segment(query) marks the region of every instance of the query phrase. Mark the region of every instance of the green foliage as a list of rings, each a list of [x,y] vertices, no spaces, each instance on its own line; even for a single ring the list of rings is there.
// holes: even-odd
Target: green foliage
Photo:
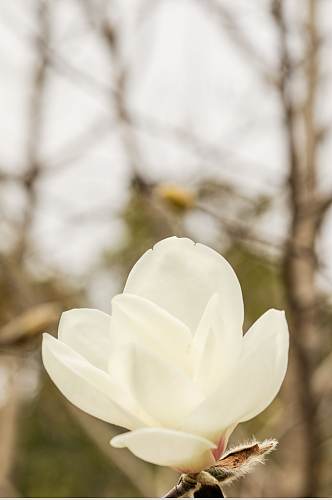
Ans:
[[[285,302],[282,282],[280,265],[277,263],[273,263],[262,255],[257,255],[246,246],[239,244],[234,244],[227,252],[226,256],[234,268],[240,281],[244,298],[246,327],[250,326],[262,313],[271,308],[285,309]]]
[[[48,379],[44,375],[42,389],[36,399],[21,409],[18,423],[19,433],[17,446],[20,452],[16,454],[16,463],[14,471],[14,481],[21,495],[25,497],[95,497],[138,496],[139,492],[129,485],[121,472],[95,447],[66,410],[64,398]]]

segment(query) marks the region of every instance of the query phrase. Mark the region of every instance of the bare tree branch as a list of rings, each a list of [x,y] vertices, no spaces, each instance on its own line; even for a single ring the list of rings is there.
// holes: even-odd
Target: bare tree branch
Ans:
[[[16,428],[15,424],[18,408],[17,381],[16,377],[17,373],[17,360],[12,358],[10,359],[2,359],[2,366],[6,369],[8,377],[8,385],[5,389],[5,402],[0,407],[0,440],[1,444],[0,449],[0,497],[14,497],[18,496],[18,493],[13,485],[11,481],[10,475],[14,460],[14,453],[16,442]]]
[[[304,433],[301,458],[303,465],[302,477],[303,485],[299,496],[317,496],[319,481],[320,453],[319,448],[320,436],[316,413],[317,402],[313,386],[314,359],[313,352],[317,352],[317,346],[319,342],[319,329],[317,321],[317,309],[318,293],[315,280],[317,260],[315,247],[321,215],[316,209],[319,196],[317,188],[317,144],[315,110],[318,77],[317,16],[318,1],[307,0],[307,30],[306,79],[307,91],[303,117],[305,155],[301,154],[301,150],[298,146],[296,133],[297,122],[302,118],[296,113],[290,89],[291,79],[290,70],[292,63],[288,45],[288,36],[285,9],[285,3],[279,0],[274,0],[273,5],[273,14],[279,34],[280,52],[280,71],[281,77],[279,91],[286,126],[289,169],[289,201],[292,220],[291,219],[290,235],[286,247],[283,265],[287,296],[291,315],[292,344],[294,349],[296,373],[296,389],[294,393],[298,399],[304,425]]]
[[[41,165],[39,159],[39,152],[43,123],[44,92],[46,83],[48,62],[48,56],[44,46],[37,37],[35,42],[37,57],[32,79],[32,92],[29,111],[27,130],[27,165],[23,179],[23,185],[26,192],[27,200],[25,212],[23,217],[20,235],[15,252],[18,262],[23,258],[28,242],[29,234],[33,221],[37,200],[37,184],[41,171]],[[43,40],[48,40],[49,36],[49,5],[47,0],[38,3],[37,11],[38,21]]]
[[[3,326],[0,327],[0,348],[7,347],[11,347],[25,342],[42,333],[56,322],[61,314],[61,309],[58,303],[45,303],[43,304],[39,304],[28,309]]]
[[[217,22],[222,31],[227,32],[229,39],[240,52],[244,55],[245,59],[250,65],[255,64],[260,74],[265,81],[265,82],[275,84],[277,80],[277,76],[276,69],[271,67],[269,62],[245,32],[243,27],[239,26],[237,19],[232,13],[231,9],[227,8],[225,2],[221,2],[217,0],[207,0],[203,2],[195,0],[197,4],[211,14],[213,21]]]

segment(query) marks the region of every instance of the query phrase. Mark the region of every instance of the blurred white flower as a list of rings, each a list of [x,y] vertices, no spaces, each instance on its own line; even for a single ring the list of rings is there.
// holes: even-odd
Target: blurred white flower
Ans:
[[[94,309],[76,309],[65,312],[60,319],[58,339],[44,334],[42,353],[45,367],[54,382],[70,402],[93,416],[130,430],[113,438],[111,444],[116,447],[127,447],[137,456],[149,462],[173,467],[182,471],[198,471],[214,463],[224,452],[229,436],[237,424],[253,418],[270,404],[278,392],[287,368],[289,334],[284,312],[272,309],[261,316],[243,337],[242,331],[244,312],[241,288],[235,273],[227,261],[214,250],[185,238],[172,237],[162,240],[144,254],[130,272],[123,293],[112,298],[112,316]]]

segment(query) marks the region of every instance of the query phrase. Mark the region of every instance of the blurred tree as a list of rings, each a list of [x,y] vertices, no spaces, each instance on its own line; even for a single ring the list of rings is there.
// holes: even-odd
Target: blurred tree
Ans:
[[[320,104],[330,76],[324,70],[330,55],[328,38],[323,32],[322,0],[304,0],[300,10],[289,0],[249,3],[256,18],[251,32],[243,22],[246,10],[233,2],[215,0],[176,2],[141,0],[127,11],[117,0],[55,2],[31,0],[19,8],[6,28],[32,50],[28,57],[21,57],[30,71],[23,84],[26,101],[20,108],[20,122],[27,127],[20,149],[23,159],[16,164],[0,159],[0,289],[0,496],[153,496],[168,490],[175,482],[174,472],[152,467],[122,450],[113,450],[107,442],[116,429],[72,409],[40,369],[40,336],[44,329],[56,333],[56,324],[62,309],[87,305],[93,292],[90,284],[99,272],[119,290],[133,264],[154,242],[173,234],[206,241],[231,260],[242,285],[246,308],[246,329],[269,307],[286,308],[291,327],[291,363],[283,389],[274,403],[261,416],[238,428],[232,440],[243,439],[253,432],[258,438],[277,437],[281,447],[266,466],[227,490],[233,496],[331,496],[332,344],[332,309],[329,295],[317,283],[326,271],[320,256],[320,236],[325,228],[332,195],[325,186],[321,165],[321,152],[328,142],[330,126],[323,112],[328,111],[328,97]],[[158,12],[171,12],[165,32],[171,52],[177,11],[194,8],[207,25],[207,34],[217,33],[221,42],[204,45],[204,59],[216,52],[218,69],[229,87],[206,86],[213,97],[210,108],[201,110],[202,123],[168,122],[164,117],[169,90],[166,74],[158,93],[161,108],[147,110],[133,106],[133,89],[140,90],[137,74],[149,77],[148,52],[156,40],[147,36],[146,26],[154,26]],[[91,225],[111,227],[115,215],[124,227],[124,237],[116,242],[106,238],[92,265],[78,277],[72,269],[54,265],[51,254],[44,251],[37,223],[47,209],[54,210],[51,193],[60,173],[64,175],[63,186],[71,183],[69,198],[75,202],[79,182],[90,184],[107,149],[111,154],[102,183],[120,187],[116,163],[122,164],[128,186],[120,209],[96,208],[84,193],[85,212],[67,218],[67,206],[62,197],[56,205],[56,218],[69,226],[66,238],[58,237],[64,248],[72,242],[78,255],[88,253],[75,233],[79,227],[93,239]],[[268,135],[276,135],[280,141],[280,185],[270,194],[268,177],[260,192],[247,190],[254,173],[259,177],[264,167],[242,154],[242,141],[251,136],[251,126],[245,127],[252,90],[251,80],[242,82],[241,64],[248,67],[263,110],[267,94],[274,103]],[[233,142],[211,122],[210,130],[203,129],[215,112],[223,116],[234,87],[237,93],[232,114],[240,117]],[[88,107],[97,102],[92,122],[84,125],[80,106],[56,94],[59,82],[87,96]],[[163,165],[165,145],[173,152],[180,172],[191,164],[190,176],[172,175],[166,178]],[[68,122],[70,131],[74,122],[82,126],[58,147],[55,129]],[[281,237],[273,236],[271,216],[281,214],[284,233]],[[199,65],[182,98],[205,76]],[[145,37],[148,41],[143,56],[129,48]],[[232,60],[227,69],[218,47],[224,52],[228,41]],[[11,214],[5,198],[12,198],[23,205]],[[4,112],[5,136],[10,144],[10,116]],[[28,367],[39,383],[29,392]],[[100,156],[89,156],[101,139],[105,141]],[[56,112],[52,123],[50,109],[59,108],[64,99],[66,113]],[[266,46],[256,39],[254,31],[268,34]],[[261,110],[254,109],[248,125],[258,122]],[[247,88],[245,103],[238,104],[241,87]],[[81,165],[88,157],[90,178]],[[95,73],[98,63],[106,72],[101,76]],[[92,41],[87,51],[82,39]],[[158,59],[168,55],[156,49]],[[215,228],[209,236],[204,225]],[[197,34],[203,47],[204,32]],[[151,162],[159,175],[151,174]],[[201,101],[196,93],[192,101]]]
[[[99,497],[140,496],[140,492],[131,485],[124,474],[113,465],[89,439],[67,410],[64,399],[47,377],[43,374],[42,381],[42,387],[35,401],[21,408],[19,422],[20,431],[17,445],[20,449],[13,473],[14,480],[21,495],[25,497],[78,497],[95,496]]]

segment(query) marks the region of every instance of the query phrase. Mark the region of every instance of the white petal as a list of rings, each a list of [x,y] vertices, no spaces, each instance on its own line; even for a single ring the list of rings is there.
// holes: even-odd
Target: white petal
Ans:
[[[200,403],[202,397],[189,376],[171,363],[163,360],[137,344],[129,344],[120,351],[116,352],[110,362],[110,374],[112,379],[116,380],[117,384],[127,390],[130,395],[143,411],[162,426],[174,427]]]
[[[278,393],[286,373],[288,361],[289,337],[288,326],[284,311],[271,309],[266,312],[253,324],[244,337],[243,354],[243,364],[257,362],[258,366],[255,374],[257,378],[252,382],[257,385],[259,389],[254,393],[255,398],[250,400],[250,409],[240,421],[249,420],[264,410],[273,400]]]
[[[129,274],[125,288],[125,293],[130,293],[144,297],[154,302],[187,325],[194,332],[209,300],[214,293],[219,293],[222,298],[222,303],[227,305],[225,312],[225,317],[232,327],[242,328],[243,320],[243,302],[241,288],[237,278],[230,264],[218,253],[202,244],[196,244],[189,239],[172,237],[162,240],[144,254],[135,265]]]
[[[283,311],[270,310],[260,317],[244,337],[243,342],[242,354],[237,368],[230,373],[227,379],[222,382],[219,388],[198,407],[192,413],[183,423],[181,428],[187,431],[207,437],[213,441],[228,428],[234,424],[252,418],[262,411],[272,402],[279,390],[287,369],[289,334],[286,320]]]
[[[144,426],[144,422],[141,421],[125,407],[126,403],[126,396],[111,380],[108,374],[90,364],[81,356],[73,351],[69,346],[47,334],[44,334],[42,345],[42,356],[44,365],[49,375],[58,388],[69,401],[84,411],[107,422],[124,427],[129,429],[133,429]]]
[[[58,338],[80,354],[96,367],[107,370],[110,352],[110,315],[98,310],[82,308],[80,309],[74,309],[64,312],[61,317],[58,330]]]
[[[144,298],[129,294],[121,294],[113,298],[112,303],[111,332],[113,342],[122,344],[125,343],[137,343],[156,353],[162,358],[169,359],[183,368],[189,370],[189,350],[192,337],[188,328],[182,323],[163,309]]]
[[[146,428],[118,435],[111,440],[111,445],[118,448],[128,447],[130,451],[143,460],[159,465],[173,467],[183,471],[199,471],[215,462],[211,450],[217,448],[213,443],[201,437],[182,432],[167,429],[157,428]]]
[[[202,389],[206,395],[212,393],[234,368],[238,361],[241,352],[242,336],[241,329],[233,330],[228,328],[229,323],[224,320],[223,313],[225,309],[222,307],[219,294],[214,294],[211,298],[203,314],[194,337],[192,345],[192,349],[193,361],[195,369],[195,380]]]

